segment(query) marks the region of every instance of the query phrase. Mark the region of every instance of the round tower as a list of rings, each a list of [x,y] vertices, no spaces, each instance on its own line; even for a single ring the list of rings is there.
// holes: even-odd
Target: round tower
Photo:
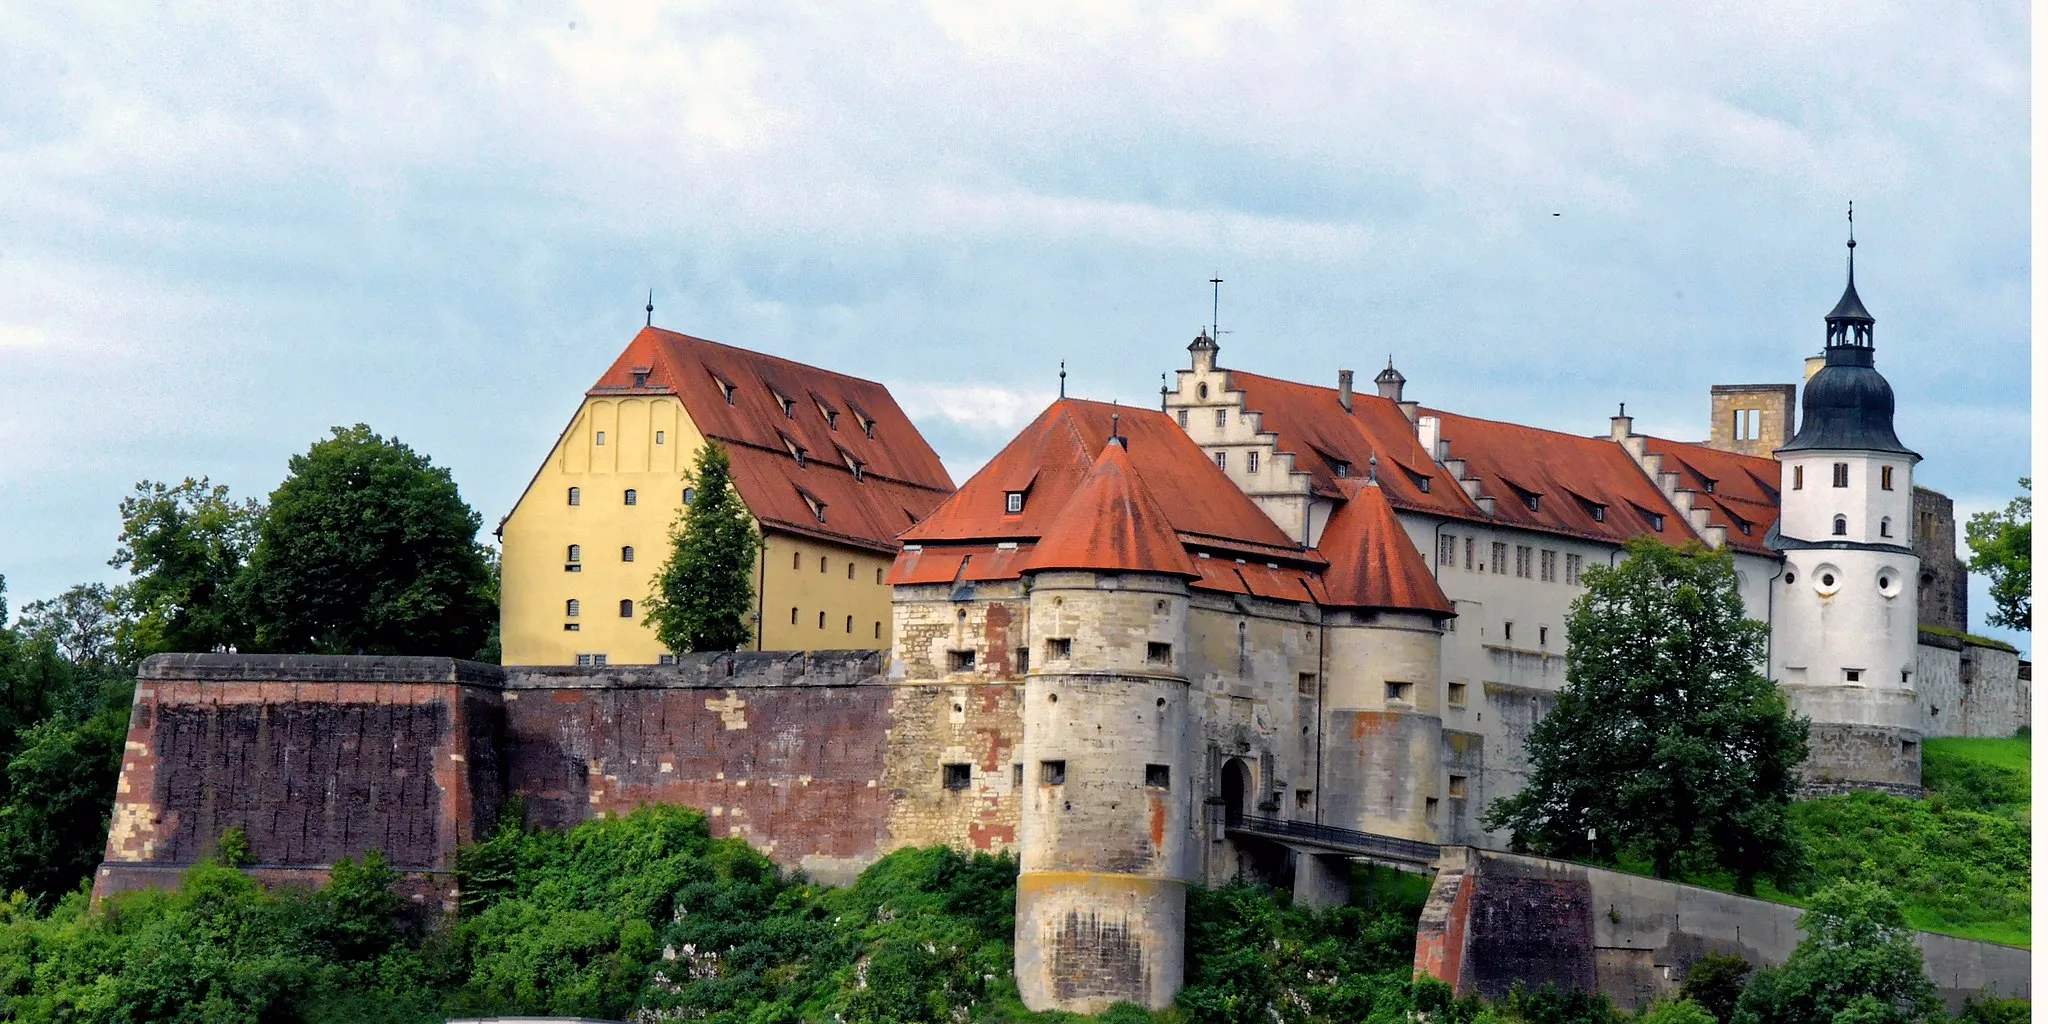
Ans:
[[[1805,786],[1810,793],[1866,788],[1919,795],[1921,722],[1914,680],[1919,562],[1912,549],[1912,473],[1920,457],[1899,443],[1893,428],[1894,398],[1890,385],[1874,366],[1874,319],[1862,304],[1853,280],[1854,237],[1850,238],[1848,287],[1827,318],[1826,363],[1805,382],[1798,434],[1775,453],[1781,464],[1781,511],[1769,541],[1786,559],[1773,599],[1772,671],[1792,708],[1812,720]]]
[[[1015,972],[1023,1002],[1031,1009],[1096,1013],[1121,1000],[1161,1010],[1172,1002],[1183,978],[1186,885],[1191,876],[1193,794],[1187,676],[1188,580],[1198,576],[1161,510],[1131,470],[1122,441],[1113,439],[1022,567],[1029,585],[1031,666],[1024,690],[1024,792],[1020,807]]]

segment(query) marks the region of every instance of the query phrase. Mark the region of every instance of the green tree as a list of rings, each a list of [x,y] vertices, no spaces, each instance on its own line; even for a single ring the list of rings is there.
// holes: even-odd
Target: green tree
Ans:
[[[1689,967],[1680,990],[1680,998],[1698,1005],[1715,1020],[1725,1022],[1730,1019],[1753,968],[1745,958],[1732,954],[1708,954]]]
[[[5,765],[6,801],[0,805],[0,891],[20,890],[45,903],[71,890],[91,875],[104,854],[110,806],[114,798],[127,734],[128,709],[124,702],[80,722],[59,715],[22,732],[19,749]]]
[[[654,579],[645,622],[656,627],[657,637],[666,649],[678,652],[730,651],[742,647],[753,635],[749,617],[752,608],[754,561],[762,543],[759,531],[731,480],[730,459],[723,445],[709,439],[696,454],[689,480],[693,491],[692,500],[680,509],[670,530],[671,552]]]
[[[1566,683],[1552,712],[1534,728],[1528,747],[1532,771],[1523,792],[1492,804],[1486,816],[1487,827],[1511,829],[1513,846],[1554,856],[1611,860],[1625,852],[1649,858],[1658,877],[1674,878],[1682,863],[1704,859],[1735,874],[1741,891],[1750,892],[1758,876],[1788,873],[1800,859],[1787,812],[1807,750],[1805,721],[1789,714],[1784,699],[1757,668],[1764,662],[1767,626],[1744,616],[1731,555],[1693,545],[1678,551],[1646,537],[1629,542],[1619,566],[1589,568],[1567,624]]]
[[[255,540],[259,508],[253,501],[233,502],[226,487],[188,478],[174,486],[148,481],[137,483],[134,493],[120,502],[122,530],[111,566],[128,568],[132,578],[114,594],[122,615],[115,627],[116,660],[131,663],[155,653],[174,651],[205,652],[246,642],[247,630],[233,587]]]
[[[396,439],[386,439],[362,424],[341,429],[290,460],[290,474],[271,495],[241,584],[257,649],[286,653],[434,655],[468,658],[484,645],[496,616],[488,560],[476,538],[482,520],[462,499],[450,473]]]
[[[22,608],[19,628],[33,636],[47,638],[70,663],[82,669],[104,669],[115,665],[114,639],[119,622],[116,596],[103,583],[73,585],[56,598],[31,602]]]
[[[1735,1024],[1906,1024],[1940,1018],[1935,986],[1926,978],[1922,959],[1898,902],[1881,886],[1860,880],[1841,880],[1816,891],[1799,923],[1806,936],[1783,965],[1758,971],[1740,998],[1732,1019]]]
[[[2031,478],[2021,478],[2018,483],[2027,493],[2015,498],[2002,510],[1980,512],[1971,516],[1966,525],[1966,542],[1971,551],[1969,570],[1989,576],[1994,607],[1985,620],[1992,625],[2031,631]]]

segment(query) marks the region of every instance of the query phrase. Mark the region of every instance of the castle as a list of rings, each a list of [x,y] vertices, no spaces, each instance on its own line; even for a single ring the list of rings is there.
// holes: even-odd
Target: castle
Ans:
[[[1027,1006],[1092,1012],[1120,999],[1163,1007],[1180,987],[1185,887],[1250,872],[1291,877],[1299,899],[1334,899],[1356,850],[1421,867],[1443,846],[1499,846],[1478,824],[1484,804],[1521,786],[1527,735],[1563,684],[1564,623],[1586,567],[1609,564],[1639,535],[1731,551],[1746,607],[1773,627],[1768,669],[1814,729],[1808,788],[1919,792],[1919,742],[1933,735],[2008,735],[2027,720],[2030,684],[2013,655],[1961,639],[1962,589],[1943,498],[1912,485],[1918,457],[1894,436],[1892,390],[1874,366],[1874,322],[1855,293],[1853,265],[1793,424],[1790,385],[1717,387],[1709,444],[1643,436],[1623,414],[1594,437],[1457,415],[1412,401],[1391,362],[1364,394],[1345,370],[1326,388],[1230,369],[1205,331],[1155,410],[1060,398],[979,471],[901,531],[883,585],[891,597],[886,650],[667,656],[500,668],[437,660],[163,656],[145,664],[99,892],[152,883],[190,862],[228,825],[247,829],[259,875],[314,879],[339,856],[377,847],[410,873],[421,896],[450,900],[452,849],[487,827],[511,795],[545,826],[661,801],[703,807],[717,828],[826,879],[843,879],[889,849],[940,842],[1020,856],[1015,972]],[[644,331],[614,370],[620,395],[681,393],[690,414],[762,398],[769,421],[820,418],[734,460],[739,489],[759,518],[771,485],[814,496],[800,430],[832,431],[832,396],[768,381],[763,396],[739,396],[740,372],[666,355],[701,343]],[[631,432],[582,413],[544,472],[582,473],[605,428],[666,444],[665,422],[638,412]],[[551,582],[569,534],[535,529],[529,558]],[[846,449],[846,488],[886,456]],[[507,522],[507,588],[526,536]],[[554,593],[534,618],[555,631]],[[1919,629],[1934,614],[1955,633]]]

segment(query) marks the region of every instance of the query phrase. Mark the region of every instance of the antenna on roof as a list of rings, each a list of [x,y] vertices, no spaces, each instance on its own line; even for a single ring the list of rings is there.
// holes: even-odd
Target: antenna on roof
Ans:
[[[1067,373],[1064,360],[1060,361],[1059,380],[1059,397],[1063,400],[1066,396],[1066,383]]]
[[[1167,408],[1167,398],[1169,391],[1167,384],[1167,375],[1162,372],[1161,377],[1162,382],[1160,387],[1161,403],[1161,411],[1165,412]]]
[[[649,294],[645,309],[646,313],[646,326],[651,327],[651,317],[654,309],[653,296],[653,291],[651,288]]]
[[[1212,322],[1210,326],[1210,338],[1215,339],[1220,335],[1218,314],[1220,307],[1220,285],[1224,281],[1219,277],[1213,277],[1209,280],[1212,285]]]

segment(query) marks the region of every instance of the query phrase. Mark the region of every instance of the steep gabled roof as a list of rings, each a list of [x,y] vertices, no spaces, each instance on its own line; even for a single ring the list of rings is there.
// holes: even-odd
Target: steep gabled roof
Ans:
[[[639,332],[586,395],[594,397],[677,395],[700,432],[725,444],[732,453],[735,483],[750,512],[766,526],[883,551],[896,550],[895,535],[932,510],[952,491],[952,483],[937,456],[883,385],[777,357],[648,326]],[[848,455],[862,467],[858,481],[845,460]],[[806,451],[801,467],[791,452],[792,445]],[[813,503],[826,507],[821,523]]]
[[[1589,437],[1432,410],[1423,412],[1440,418],[1442,435],[1450,441],[1452,457],[1465,460],[1467,474],[1481,481],[1481,495],[1494,497],[1494,522],[1619,544],[1637,536],[1652,535],[1676,546],[1696,538],[1689,525],[1622,446],[1607,438]],[[1663,520],[1659,531],[1654,516]]]
[[[1765,555],[1775,554],[1763,543],[1766,535],[1779,516],[1779,465],[1775,460],[1719,450],[1702,445],[1647,436],[1646,450],[1663,457],[1663,469],[1679,474],[1680,488],[1694,492],[1695,506],[1707,508],[1710,524],[1725,527],[1730,548]]]
[[[1400,523],[1381,487],[1363,480],[1347,479],[1337,482],[1347,500],[1333,513],[1316,547],[1330,564],[1324,574],[1325,603],[1333,606],[1424,611],[1444,615],[1454,614],[1454,607],[1441,590],[1424,559]]]
[[[1229,389],[1242,393],[1245,411],[1259,414],[1262,429],[1278,435],[1278,450],[1293,453],[1295,469],[1309,473],[1315,493],[1323,497],[1340,498],[1339,480],[1365,475],[1370,458],[1379,458],[1383,495],[1399,509],[1457,516],[1479,515],[1478,510],[1455,481],[1421,445],[1413,425],[1395,402],[1372,394],[1354,394],[1352,411],[1345,412],[1335,390],[1230,369]],[[1347,477],[1337,476],[1337,460],[1349,465]]]
[[[1060,399],[1049,406],[990,461],[918,525],[902,533],[901,541],[916,544],[1035,542],[1047,533],[1093,467],[1116,419],[1116,431],[1127,440],[1129,466],[1153,494],[1170,496],[1163,503],[1165,519],[1184,543],[1246,553],[1248,557],[1314,557],[1288,538],[1193,442],[1172,419],[1158,411],[1076,399]],[[1024,493],[1022,512],[1007,514],[1008,493]]]
[[[1200,578],[1166,514],[1132,466],[1128,452],[1120,441],[1111,440],[1019,567],[1020,571],[1064,569],[1104,572],[1146,572]]]

